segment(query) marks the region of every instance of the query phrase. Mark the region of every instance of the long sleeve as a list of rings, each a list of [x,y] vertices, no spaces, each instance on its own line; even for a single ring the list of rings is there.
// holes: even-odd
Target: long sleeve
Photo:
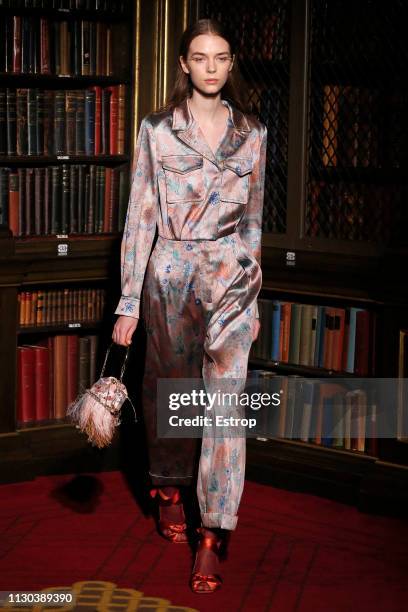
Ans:
[[[250,178],[249,196],[245,214],[237,228],[242,240],[245,242],[249,251],[261,266],[261,250],[262,228],[262,222],[264,195],[267,137],[267,128],[262,124],[263,129],[260,136],[260,145],[254,160],[253,169]],[[259,318],[258,304],[256,306],[256,318]]]
[[[159,198],[157,182],[157,160],[155,135],[152,127],[146,116],[141,123],[137,140],[133,166],[131,190],[121,245],[121,297],[114,314],[139,318],[141,292],[146,269],[154,238],[157,224],[159,204]]]

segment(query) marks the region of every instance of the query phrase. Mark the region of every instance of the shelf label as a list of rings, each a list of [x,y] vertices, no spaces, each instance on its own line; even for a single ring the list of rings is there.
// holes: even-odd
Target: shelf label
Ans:
[[[58,239],[68,239],[68,234],[57,234],[56,237]]]
[[[57,255],[60,256],[67,256],[68,254],[68,244],[66,243],[62,243],[57,245]]]
[[[296,266],[296,254],[295,252],[287,251],[286,254],[286,266],[292,266],[292,267]]]
[[[57,159],[60,160],[69,160],[70,158],[70,156],[68,155],[57,155]]]
[[[68,323],[68,327],[71,328],[80,328],[82,326],[80,322],[75,322],[77,323]]]

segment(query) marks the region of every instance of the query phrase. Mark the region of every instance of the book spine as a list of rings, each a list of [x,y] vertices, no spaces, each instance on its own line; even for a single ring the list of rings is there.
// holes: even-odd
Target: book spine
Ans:
[[[69,225],[70,233],[78,233],[77,203],[78,194],[77,187],[78,165],[71,165],[69,178],[70,182],[70,200],[69,207],[70,215],[69,213],[70,220]]]
[[[43,136],[44,148],[44,155],[52,155],[54,152],[54,110],[55,104],[54,95],[54,91],[50,90],[45,90],[43,94],[44,103],[44,114],[43,118],[44,130]]]
[[[101,154],[108,155],[110,151],[110,128],[109,124],[110,110],[110,104],[111,90],[107,88],[102,89],[101,112]]]
[[[11,89],[6,89],[6,99],[7,121],[7,155],[17,155],[17,119],[16,96],[16,91]]]
[[[81,74],[84,76],[90,75],[90,40],[89,21],[83,20],[81,23]]]
[[[22,63],[21,48],[22,44],[21,35],[21,17],[14,15],[13,18],[13,73],[21,73]]]
[[[40,72],[43,74],[51,74],[50,63],[50,50],[49,27],[49,22],[46,18],[41,18],[40,21]]]
[[[60,233],[60,217],[61,195],[61,186],[60,167],[52,167],[52,189],[51,212],[51,234],[56,234]]]
[[[27,107],[28,89],[17,89],[16,96],[17,124],[17,155],[26,155],[27,153],[28,142],[27,137]]]
[[[70,201],[70,187],[69,166],[66,164],[62,164],[62,191],[61,214],[61,232],[64,234],[68,233],[69,229],[69,220],[68,220]]]
[[[0,155],[7,155],[7,99],[6,90],[0,88]]]
[[[117,143],[118,141],[117,149],[117,153],[122,156],[125,152],[125,136],[126,132],[125,125],[125,109],[126,111],[125,102],[125,93],[126,89],[124,84],[120,84],[118,87],[118,124]]]
[[[4,56],[4,71],[7,73],[13,73],[14,57],[14,33],[13,16],[9,15],[5,15],[4,20],[4,40],[2,41],[2,45]]]
[[[54,140],[55,154],[63,154],[65,150],[65,91],[59,90],[55,92],[54,101]]]
[[[110,155],[117,155],[118,153],[118,94],[118,86],[111,86],[110,111]]]
[[[36,90],[37,93],[36,98],[36,135],[37,155],[43,155],[45,150],[44,143],[44,106],[45,100],[44,95],[44,91],[40,90]]]
[[[72,48],[71,53],[72,71],[75,76],[81,75],[81,21],[75,20],[72,25]]]
[[[37,114],[37,90],[32,88],[28,90],[27,103],[27,116],[28,150],[28,155],[37,155],[37,128],[36,124]]]
[[[95,86],[91,88],[95,93],[95,119],[94,150],[94,154],[98,156],[101,152],[101,86]]]
[[[95,91],[91,89],[87,89],[85,96],[85,149],[87,155],[95,155]]]
[[[18,172],[11,172],[9,178],[9,228],[14,236],[18,236],[19,226],[19,177]]]
[[[76,135],[76,111],[77,97],[75,91],[66,91],[66,106],[65,110],[66,126],[66,153],[69,155],[74,155],[76,152],[76,143],[75,139]]]
[[[18,211],[19,219],[19,223],[18,236],[23,236],[25,233],[25,193],[26,187],[25,168],[18,168],[19,182],[19,207]]]
[[[76,150],[78,155],[82,155],[86,154],[85,143],[85,92],[82,90],[78,90],[76,93],[76,105],[75,128],[75,132]]]
[[[48,236],[51,232],[50,221],[51,223],[50,213],[51,191],[51,183],[52,173],[51,169],[48,165],[45,169],[45,176],[44,181],[45,179],[44,194],[44,234]]]
[[[79,165],[78,170],[77,205],[78,231],[80,233],[85,233],[84,206],[84,201],[85,179],[85,165]]]
[[[35,16],[33,19],[32,42],[32,72],[35,74],[40,74],[41,70],[41,43],[40,45],[41,37],[41,25],[39,17]]]
[[[7,226],[9,221],[8,209],[9,189],[9,169],[5,168],[0,168],[0,224]]]
[[[44,223],[43,211],[44,203],[45,172],[45,168],[41,167],[34,169],[35,185],[35,235],[43,235]]]
[[[60,33],[60,22],[55,21],[57,22],[53,22],[53,38],[52,43],[54,63],[54,71],[57,75],[61,74],[61,56]]]
[[[104,216],[103,227],[102,231],[105,233],[112,232],[112,197],[111,188],[112,178],[114,174],[114,169],[107,167],[105,169],[105,185],[104,208]]]
[[[70,75],[69,49],[69,41],[68,22],[62,21],[60,24],[60,41],[59,39],[60,47],[60,63],[61,61],[60,70],[62,75]]]
[[[89,72],[92,76],[97,74],[97,63],[98,59],[97,54],[97,46],[96,35],[97,37],[96,31],[97,23],[91,21],[89,24]]]
[[[23,73],[25,74],[29,72],[29,55],[30,51],[29,44],[29,39],[30,25],[27,16],[23,16],[21,20],[21,68]]]
[[[106,69],[105,73],[107,76],[111,76],[115,73],[113,73],[112,52],[112,31],[110,26],[108,26],[106,32]]]
[[[87,198],[88,207],[87,214],[88,212],[87,223],[87,233],[91,234],[95,232],[95,213],[96,191],[96,166],[92,164],[89,167],[89,192]]]
[[[26,168],[26,188],[25,215],[25,233],[28,237],[34,233],[34,197],[35,193],[34,182],[34,168]]]

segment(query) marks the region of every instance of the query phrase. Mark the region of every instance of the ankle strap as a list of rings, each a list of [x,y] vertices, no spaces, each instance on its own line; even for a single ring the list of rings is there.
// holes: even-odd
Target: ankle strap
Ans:
[[[214,536],[209,536],[204,534],[204,529],[206,529],[202,527],[198,527],[196,531],[200,534],[199,547],[202,548],[206,548],[213,551],[214,553],[218,554],[220,550],[221,541],[215,533]]]
[[[173,504],[174,504],[178,503],[181,497],[179,489],[176,490],[173,494],[169,496],[165,494],[163,490],[159,487],[150,490],[150,494],[152,498],[155,498],[158,493],[163,500],[167,501],[171,500]]]

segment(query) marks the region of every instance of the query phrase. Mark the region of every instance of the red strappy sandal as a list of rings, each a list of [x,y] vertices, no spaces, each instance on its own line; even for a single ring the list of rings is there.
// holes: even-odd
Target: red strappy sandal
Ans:
[[[170,496],[165,494],[162,489],[158,487],[158,488],[151,489],[150,494],[154,499],[158,493],[159,495],[159,518],[158,525],[160,534],[166,539],[174,543],[188,543],[187,530],[187,526],[185,519],[184,510],[182,506],[180,491],[178,489]],[[183,521],[182,523],[173,522],[161,517],[161,508],[173,505],[181,505],[182,509]]]
[[[197,565],[198,556],[200,551],[206,548],[212,550],[218,557],[220,552],[221,540],[216,537],[208,536],[204,535],[203,528],[198,528],[197,532],[201,534],[199,542],[194,565],[190,581],[190,587],[194,593],[212,593],[222,586],[222,580],[219,574],[203,574],[195,569]]]

